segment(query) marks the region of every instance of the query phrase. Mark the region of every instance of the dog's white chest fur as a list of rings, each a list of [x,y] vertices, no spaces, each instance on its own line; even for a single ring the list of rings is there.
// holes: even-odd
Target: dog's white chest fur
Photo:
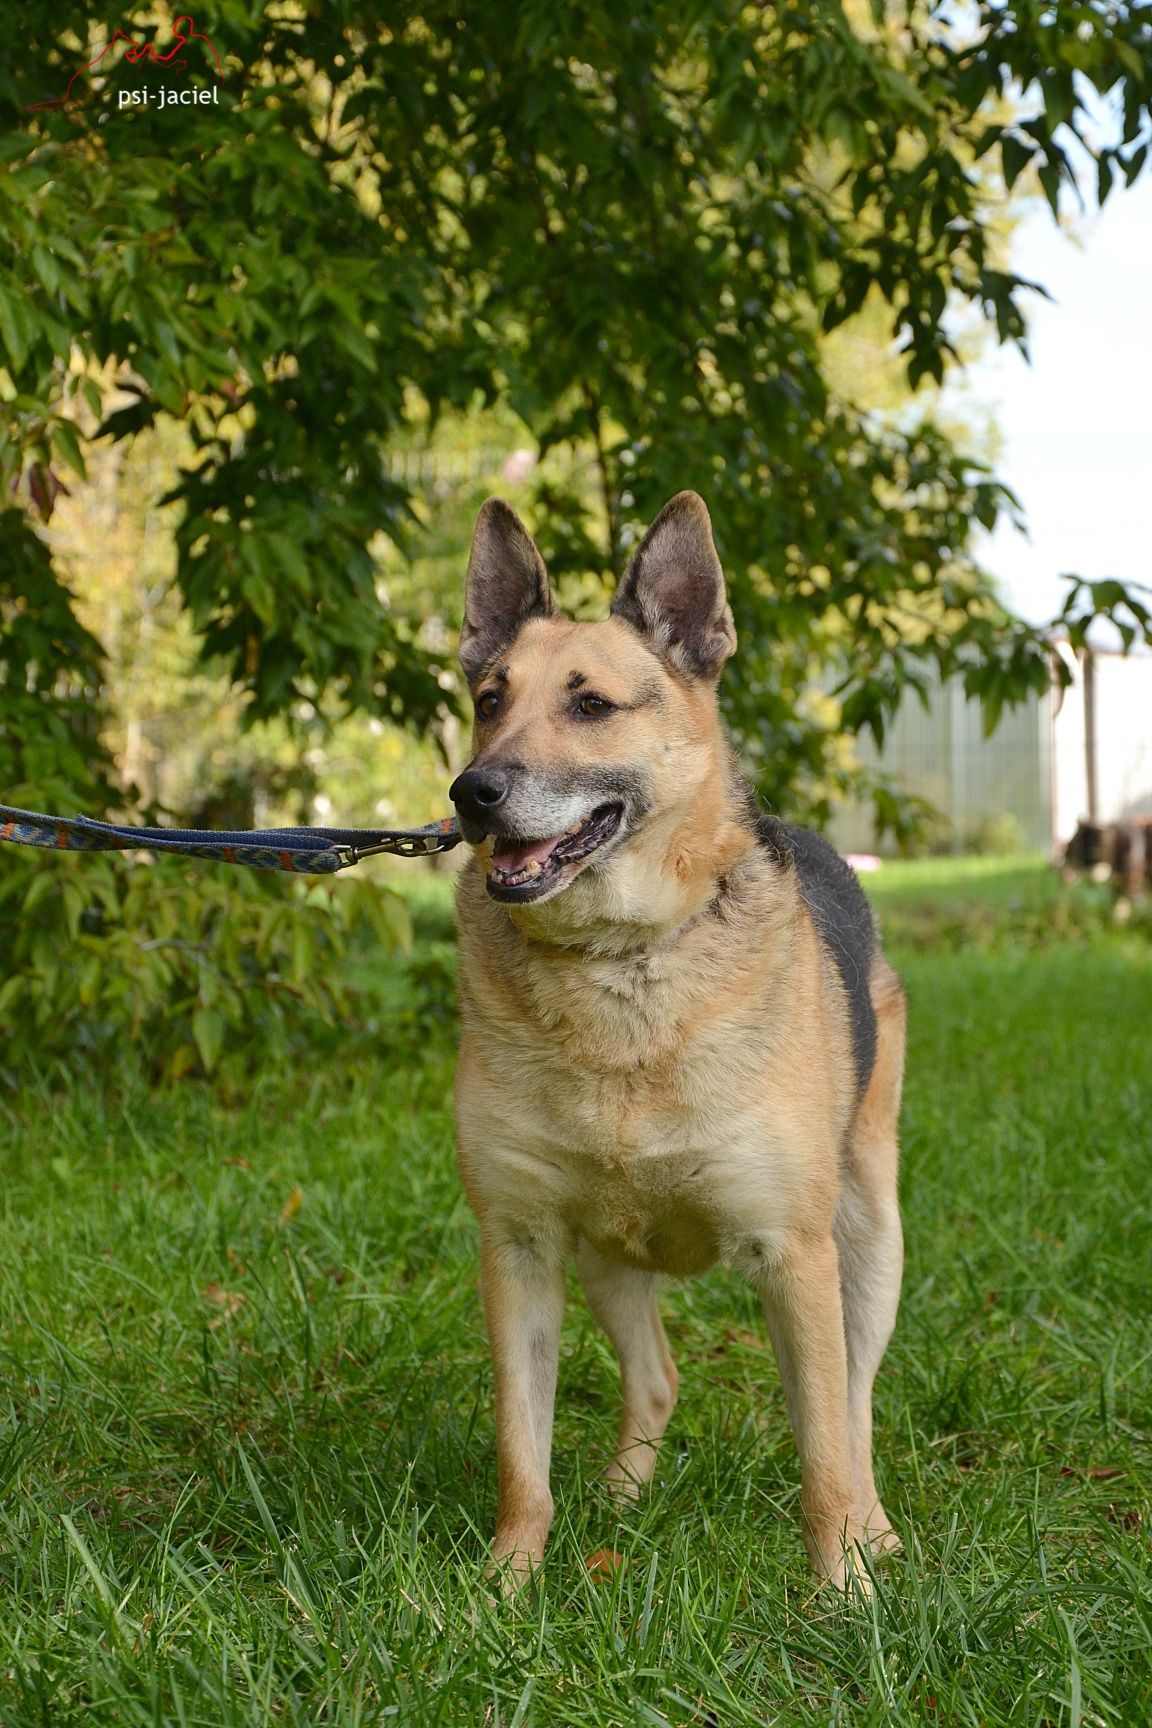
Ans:
[[[771,1073],[787,1056],[787,1030],[767,1004],[764,961],[755,979],[730,970],[725,991],[717,992],[714,970],[682,952],[614,959],[567,956],[516,979],[517,1037],[502,1043],[500,1061],[492,1062],[492,1021],[486,1016],[483,1059],[466,1034],[463,1059],[468,1072],[469,1120],[461,1122],[461,1146],[468,1178],[487,1208],[515,1221],[527,1236],[581,1235],[605,1255],[642,1269],[686,1276],[741,1257],[752,1224],[766,1238],[787,1227],[796,1186],[790,1121],[797,1095],[796,1079],[776,1088]]]

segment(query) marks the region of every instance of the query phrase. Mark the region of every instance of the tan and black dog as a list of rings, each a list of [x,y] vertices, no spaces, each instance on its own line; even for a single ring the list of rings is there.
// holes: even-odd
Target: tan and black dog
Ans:
[[[903,991],[880,952],[868,904],[852,872],[820,837],[759,814],[722,735],[714,684],[736,640],[705,504],[687,491],[666,506],[636,551],[605,622],[575,623],[556,613],[540,553],[513,511],[497,499],[483,505],[471,552],[460,654],[475,699],[475,755],[450,792],[473,855],[458,883],[463,1028],[456,1094],[460,1167],[482,1234],[482,1290],[495,1371],[499,1491],[494,1557],[512,1583],[540,1561],[553,1514],[548,1475],[567,1257],[574,1252],[588,1301],[619,1355],[624,1406],[610,1482],[631,1496],[650,1478],[678,1387],[658,1309],[660,1281],[726,1265],[748,1276],[762,1297],[801,1462],[803,1532],[815,1573],[843,1586],[859,1550],[899,1546],[873,1484],[871,1399],[874,1379],[894,1323],[903,1261],[897,1190],[897,1130],[904,1043]]]

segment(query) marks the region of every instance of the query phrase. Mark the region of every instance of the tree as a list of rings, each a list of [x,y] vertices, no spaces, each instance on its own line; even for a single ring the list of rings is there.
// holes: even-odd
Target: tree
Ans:
[[[1152,91],[1152,6],[1010,0],[968,8],[963,36],[951,5],[727,5],[718,0],[640,0],[625,9],[600,3],[404,7],[391,0],[266,7],[221,0],[179,70],[152,58],[99,57],[108,37],[89,0],[8,6],[0,23],[5,175],[0,295],[4,417],[0,647],[8,691],[50,687],[65,652],[28,643],[24,593],[49,579],[31,514],[44,517],[92,438],[123,439],[164,414],[189,423],[197,452],[181,474],[178,586],[207,655],[222,657],[258,715],[319,694],[422,723],[446,698],[411,620],[378,605],[371,544],[380,532],[404,546],[415,531],[407,498],[380,458],[414,420],[497,400],[514,408],[542,449],[577,440],[596,452],[597,498],[544,489],[538,530],[555,571],[618,575],[639,530],[671,492],[692,484],[710,498],[744,649],[729,714],[774,799],[830,772],[831,738],[803,702],[817,666],[840,688],[845,723],[880,731],[902,692],[931,666],[959,672],[990,709],[1050,677],[1045,636],[1005,616],[967,550],[972,521],[990,525],[1011,500],[931,423],[894,429],[829,390],[819,337],[879,298],[905,354],[910,382],[939,377],[950,357],[950,310],[979,305],[1005,340],[1024,341],[1023,283],[994,261],[985,159],[1010,183],[1031,170],[1054,208],[1074,184],[1071,142],[1095,164],[1099,197],[1142,170]],[[1100,606],[1146,629],[1141,604],[1114,585],[1069,597],[1072,621]],[[1081,125],[1088,90],[1108,94],[1118,110],[1116,137],[1094,146]],[[160,108],[158,95],[184,78],[211,92],[212,104]],[[102,378],[130,389],[131,404],[106,415]],[[125,30],[151,41],[153,11],[131,8]]]

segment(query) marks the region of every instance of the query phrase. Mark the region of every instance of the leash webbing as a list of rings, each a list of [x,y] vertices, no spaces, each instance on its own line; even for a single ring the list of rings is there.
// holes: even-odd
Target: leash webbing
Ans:
[[[45,849],[75,851],[112,851],[143,850],[178,854],[261,869],[316,875],[330,874],[355,865],[361,858],[384,853],[407,857],[427,856],[452,850],[462,839],[453,816],[416,829],[382,830],[303,828],[228,831],[117,826],[85,817],[59,818],[0,804],[0,841]]]

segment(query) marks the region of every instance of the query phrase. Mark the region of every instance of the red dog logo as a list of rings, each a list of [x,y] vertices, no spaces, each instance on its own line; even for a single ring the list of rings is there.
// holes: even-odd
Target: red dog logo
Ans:
[[[118,28],[98,55],[74,73],[63,96],[43,100],[29,105],[31,110],[44,110],[62,107],[71,100],[73,88],[77,82],[100,67],[119,42],[126,43],[122,58],[132,65],[147,61],[176,70],[186,69],[187,61],[178,56],[193,40],[202,43],[214,64],[218,76],[224,76],[221,61],[210,39],[196,30],[193,18],[189,15],[180,15],[174,20],[172,45],[165,54],[158,52],[154,43],[139,43]]]

